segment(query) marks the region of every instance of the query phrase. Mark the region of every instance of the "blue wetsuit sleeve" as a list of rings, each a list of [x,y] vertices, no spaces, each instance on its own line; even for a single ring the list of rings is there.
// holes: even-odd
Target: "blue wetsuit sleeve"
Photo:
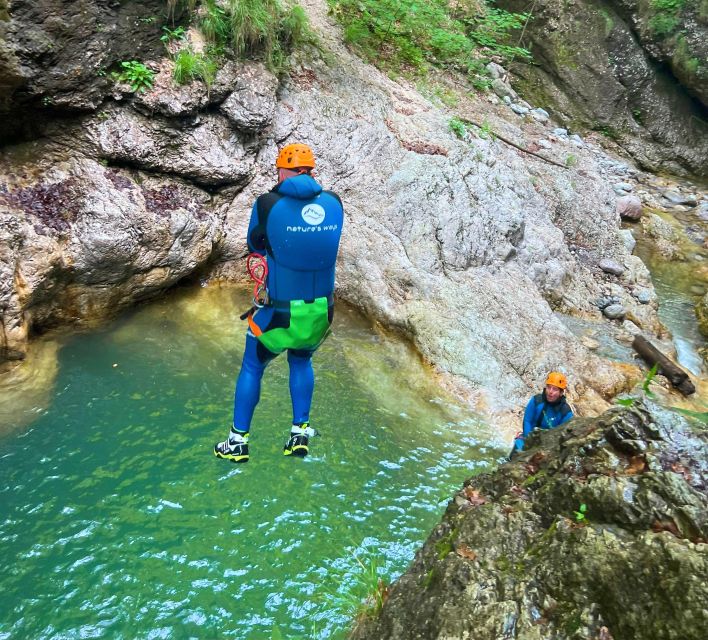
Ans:
[[[257,200],[253,206],[247,234],[247,242],[249,251],[263,254],[266,248],[266,233],[259,223],[259,219],[257,205]]]
[[[572,411],[573,410],[571,410],[563,416],[558,426],[559,426],[569,421],[574,415]]]
[[[537,416],[536,415],[536,404],[533,397],[529,401],[524,412],[523,425],[523,436],[524,438],[529,435],[534,428]]]

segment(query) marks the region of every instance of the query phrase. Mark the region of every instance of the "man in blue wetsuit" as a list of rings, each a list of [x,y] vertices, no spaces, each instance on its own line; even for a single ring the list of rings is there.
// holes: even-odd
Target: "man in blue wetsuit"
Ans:
[[[548,429],[560,426],[573,417],[573,412],[566,399],[565,392],[567,385],[567,379],[564,374],[557,372],[552,372],[548,374],[543,392],[531,398],[525,410],[523,422],[523,432],[515,437],[513,453],[523,450],[525,438],[535,429]]]
[[[214,450],[215,456],[235,462],[247,462],[249,458],[248,444],[251,421],[260,396],[261,380],[267,364],[284,351],[288,351],[289,383],[293,414],[290,436],[284,448],[284,455],[303,457],[309,453],[309,438],[316,433],[310,426],[310,409],[314,386],[312,356],[326,336],[333,317],[333,298],[336,262],[343,222],[343,208],[340,198],[332,192],[323,190],[311,175],[315,165],[314,153],[306,144],[290,144],[281,150],[277,159],[278,183],[271,191],[260,196],[253,206],[247,237],[249,251],[266,256],[268,269],[266,302],[255,314],[249,313],[245,352],[235,391],[233,424],[227,440],[216,444]]]

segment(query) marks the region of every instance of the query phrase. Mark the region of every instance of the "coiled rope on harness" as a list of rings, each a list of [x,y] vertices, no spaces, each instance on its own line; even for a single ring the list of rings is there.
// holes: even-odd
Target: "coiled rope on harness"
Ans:
[[[248,318],[258,309],[262,308],[267,303],[268,295],[266,285],[268,270],[267,262],[265,256],[257,253],[252,253],[248,255],[246,265],[248,274],[254,282],[253,295],[253,306],[241,315],[239,319],[244,320]]]
[[[253,297],[254,306],[261,309],[265,304],[267,300],[267,290],[265,285],[268,273],[268,268],[265,256],[257,253],[251,253],[247,258],[247,270],[252,280],[254,280]]]

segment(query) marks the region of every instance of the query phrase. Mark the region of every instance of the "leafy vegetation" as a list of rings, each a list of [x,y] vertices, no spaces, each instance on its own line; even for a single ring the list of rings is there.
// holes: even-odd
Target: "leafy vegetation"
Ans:
[[[467,129],[465,123],[457,117],[453,117],[449,122],[449,128],[459,139],[464,139],[467,133]]]
[[[653,393],[649,387],[652,382],[656,376],[658,371],[658,363],[655,363],[651,368],[646,374],[642,384],[642,389],[647,396],[652,399],[655,397]]]
[[[190,48],[180,49],[174,57],[174,65],[173,78],[179,84],[184,84],[189,82],[194,79],[201,79],[209,87],[214,81],[218,67],[218,63],[206,54],[196,53]]]
[[[587,511],[587,504],[583,503],[579,505],[578,510],[574,512],[576,522],[585,524],[587,521],[586,515]]]
[[[523,28],[531,16],[527,13],[516,14],[493,7],[484,0],[430,0],[426,2],[419,0],[328,0],[331,11],[343,25],[345,38],[364,58],[392,71],[405,71],[420,75],[434,67],[451,69],[463,72],[484,87],[484,65],[494,56],[508,61],[515,58],[530,60],[530,52],[512,41],[512,33]]]
[[[305,43],[316,44],[316,39],[309,26],[305,12],[298,6],[286,6],[278,0],[182,0],[168,0],[168,9],[172,14],[178,4],[185,5],[190,12],[193,24],[203,35],[208,44],[206,55],[215,59],[229,48],[238,58],[262,59],[268,68],[277,73],[284,68],[286,56],[295,48]],[[166,29],[168,41],[180,36]]]
[[[665,37],[675,32],[680,21],[679,14],[688,0],[651,0],[650,5],[652,11],[654,15],[649,19],[649,26],[654,35]]]
[[[366,554],[362,559],[355,552],[351,553],[355,563],[353,571],[348,570],[342,575],[337,577],[338,588],[336,592],[324,594],[325,606],[329,609],[333,604],[349,618],[356,620],[356,625],[367,618],[373,618],[379,615],[388,596],[388,578],[383,573],[383,568],[380,564],[380,559],[376,552],[366,550]]]
[[[172,29],[166,26],[162,27],[163,34],[160,39],[160,40],[166,44],[175,40],[181,40],[185,39],[186,35],[186,29],[181,26],[177,26],[176,28]]]
[[[120,64],[122,71],[118,73],[114,74],[115,79],[121,82],[125,82],[129,84],[133,92],[143,91],[152,87],[154,79],[154,72],[139,61],[122,61]]]

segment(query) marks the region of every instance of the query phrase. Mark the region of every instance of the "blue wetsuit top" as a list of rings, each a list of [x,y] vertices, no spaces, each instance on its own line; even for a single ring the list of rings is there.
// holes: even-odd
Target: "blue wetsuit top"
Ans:
[[[340,198],[332,192],[326,191],[309,175],[302,174],[287,179],[275,186],[271,191],[260,196],[254,204],[247,235],[248,246],[251,251],[267,255],[268,272],[267,285],[270,299],[278,301],[305,300],[310,301],[322,297],[331,297],[334,291],[335,265],[343,224],[343,208]]]
[[[543,392],[532,397],[527,404],[524,415],[523,424],[523,435],[515,439],[515,447],[518,451],[523,449],[524,440],[535,428],[544,429],[548,429],[560,426],[571,419],[573,417],[573,413],[564,396],[554,403],[550,403]]]

